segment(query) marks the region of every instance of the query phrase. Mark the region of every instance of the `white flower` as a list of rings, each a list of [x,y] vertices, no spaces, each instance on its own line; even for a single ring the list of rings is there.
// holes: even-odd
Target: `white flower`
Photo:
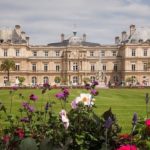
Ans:
[[[67,114],[65,110],[61,110],[60,114],[62,122],[63,122],[65,129],[68,129],[69,125],[69,120],[67,116]]]
[[[90,94],[86,94],[82,93],[81,95],[80,93],[81,102],[83,102],[85,106],[89,106],[93,105],[92,99],[92,95]]]
[[[77,108],[75,107],[75,103],[76,105],[80,102],[81,102],[86,106],[90,106],[94,105],[93,99],[91,94],[83,93],[82,94],[81,92],[80,97],[76,97],[76,98],[71,104],[73,109]]]

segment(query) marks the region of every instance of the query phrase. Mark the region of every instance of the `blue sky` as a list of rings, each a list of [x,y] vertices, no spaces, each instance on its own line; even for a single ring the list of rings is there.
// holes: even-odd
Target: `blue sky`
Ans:
[[[129,30],[129,25],[134,24],[138,27],[150,27],[150,0],[0,0],[0,28],[6,27],[13,28],[17,24],[21,25],[22,29],[30,36],[30,43],[33,44],[47,44],[47,43],[60,41],[60,34],[64,33],[66,38],[72,35],[73,25],[76,24],[76,29],[80,37],[83,33],[87,33],[87,41],[97,42],[103,44],[108,44],[114,43],[114,37],[120,35],[121,32],[125,30]]]

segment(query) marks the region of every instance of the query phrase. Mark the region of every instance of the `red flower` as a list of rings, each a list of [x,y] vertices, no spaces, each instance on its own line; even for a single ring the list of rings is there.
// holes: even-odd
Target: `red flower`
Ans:
[[[115,150],[137,150],[137,147],[134,145],[122,145],[117,149]]]
[[[4,143],[8,143],[10,140],[10,136],[9,135],[5,135],[5,137],[4,135],[2,139]]]
[[[23,129],[17,129],[15,132],[16,135],[21,139],[23,139],[25,134]]]
[[[145,121],[145,125],[149,128],[150,128],[150,119],[148,119]]]

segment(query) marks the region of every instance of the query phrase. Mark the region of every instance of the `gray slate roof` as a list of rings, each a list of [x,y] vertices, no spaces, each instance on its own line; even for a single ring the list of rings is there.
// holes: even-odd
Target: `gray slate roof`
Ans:
[[[48,46],[60,47],[63,46],[69,46],[70,44],[69,45],[69,40],[64,40],[63,42],[51,43],[48,44]],[[80,45],[84,46],[93,47],[100,46],[100,44],[99,43],[95,43],[82,41],[80,44]]]

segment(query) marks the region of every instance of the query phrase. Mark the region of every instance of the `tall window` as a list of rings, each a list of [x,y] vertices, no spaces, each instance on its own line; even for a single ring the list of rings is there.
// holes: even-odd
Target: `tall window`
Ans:
[[[44,64],[44,70],[45,72],[48,71],[48,64]]]
[[[147,49],[144,49],[143,52],[143,56],[147,56]]]
[[[19,56],[20,52],[19,50],[16,50],[16,56]]]
[[[20,64],[15,64],[15,68],[17,72],[18,71],[20,70]]]
[[[32,64],[32,71],[36,71],[36,64]]]
[[[90,76],[91,82],[95,81],[95,76],[91,76],[91,78]]]
[[[60,56],[60,51],[56,51],[56,56]]]
[[[78,78],[79,77],[75,76],[73,78],[73,83],[78,83]]]
[[[48,77],[47,76],[43,78],[43,83],[48,83],[49,81]]]
[[[114,64],[114,71],[117,71],[118,69],[118,65],[116,64]]]
[[[135,49],[132,49],[132,56],[136,56],[136,52]]]
[[[101,51],[101,56],[105,56],[105,51]]]
[[[94,56],[94,51],[90,51],[90,56]]]
[[[118,76],[114,76],[114,78],[113,76],[114,82],[118,82]]]
[[[136,70],[136,66],[137,65],[133,64],[131,66],[132,71],[135,71]]]
[[[73,63],[73,71],[78,71],[78,64],[77,63]]]
[[[33,76],[35,77],[32,77],[32,85],[36,85],[37,83],[37,77]]]
[[[147,63],[143,63],[143,70],[146,71],[148,66]]]
[[[117,52],[116,51],[112,51],[112,56],[116,56]]]
[[[48,51],[44,51],[45,58],[46,57],[48,57]]]
[[[37,56],[37,52],[35,51],[33,51],[33,56]]]
[[[91,64],[91,71],[95,71],[95,65],[93,64]]]
[[[4,55],[5,57],[8,56],[7,52],[8,52],[5,48],[4,51]]]
[[[56,65],[56,71],[59,72],[60,70],[60,66],[58,65]]]
[[[106,71],[106,64],[103,64],[102,69],[104,71]]]

